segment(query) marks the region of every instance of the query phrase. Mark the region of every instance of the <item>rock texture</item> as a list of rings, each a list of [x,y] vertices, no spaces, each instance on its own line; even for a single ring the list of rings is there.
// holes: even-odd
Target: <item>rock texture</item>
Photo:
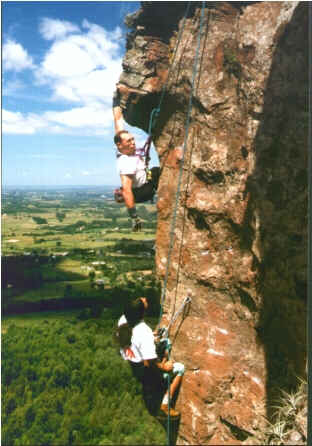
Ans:
[[[164,305],[163,324],[167,323],[188,294],[193,300],[187,312],[181,313],[171,328],[174,358],[186,365],[187,370],[177,404],[182,413],[177,444],[257,444],[257,436],[280,388],[289,389],[294,383],[294,375],[305,375],[306,335],[307,190],[308,68],[308,3],[293,1],[289,2],[205,2],[204,23],[187,139],[185,144],[186,126],[202,2],[192,2],[178,47],[175,52],[187,2],[141,2],[141,10],[126,19],[130,29],[120,82],[129,89],[123,96],[124,115],[128,123],[147,130],[151,111],[159,102],[163,87],[165,89],[160,112],[153,134],[162,170],[158,192],[158,221],[156,247],[156,265],[159,278],[165,279],[181,161],[176,146],[184,147],[181,182]]]

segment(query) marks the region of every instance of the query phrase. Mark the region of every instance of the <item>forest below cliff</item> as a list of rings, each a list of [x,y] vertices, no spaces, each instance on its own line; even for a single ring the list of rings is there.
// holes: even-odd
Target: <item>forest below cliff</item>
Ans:
[[[62,445],[161,444],[165,444],[165,431],[157,421],[146,410],[141,393],[141,387],[132,375],[129,366],[120,357],[112,338],[117,312],[105,311],[99,318],[91,318],[86,309],[75,314],[56,315],[46,314],[36,318],[13,320],[5,323],[6,329],[2,342],[2,360],[4,365],[2,373],[3,391],[2,420],[2,445]]]

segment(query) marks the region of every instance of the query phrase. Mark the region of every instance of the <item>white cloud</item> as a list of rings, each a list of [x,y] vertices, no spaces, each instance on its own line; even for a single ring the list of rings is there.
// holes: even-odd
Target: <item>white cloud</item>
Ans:
[[[54,41],[45,56],[36,74],[37,81],[41,84],[48,84],[52,91],[55,100],[63,99],[67,101],[78,102],[86,104],[95,100],[102,102],[111,102],[112,95],[121,72],[121,31],[118,26],[113,32],[108,32],[102,27],[84,20],[82,24],[82,31],[73,35],[65,34]],[[68,28],[71,23],[67,22]],[[73,30],[75,25],[71,25]]]
[[[96,100],[107,103],[111,106],[112,95],[115,89],[115,85],[118,79],[120,72],[120,63],[113,61],[110,65],[109,69],[96,69],[80,76],[75,76],[54,81],[53,85],[54,95],[54,99],[65,99],[68,101],[88,103],[88,102]]]
[[[72,22],[58,20],[47,18],[43,18],[41,22],[39,27],[39,31],[43,37],[47,40],[51,40],[63,37],[67,34],[79,31],[79,27],[71,23]]]
[[[92,174],[88,171],[83,171],[82,174],[84,176],[89,176]]]
[[[44,76],[44,78],[69,78],[84,75],[95,69],[96,65],[91,55],[82,47],[70,41],[70,38],[63,41],[58,41],[52,45],[41,66],[41,69],[39,74]]]
[[[14,112],[3,110],[2,113],[2,127],[3,133],[20,134],[34,134],[39,130],[46,126],[46,124],[39,115],[37,115],[30,113],[26,116],[19,112]]]
[[[73,108],[69,110],[60,112],[54,111],[49,111],[40,115],[32,113],[24,114],[17,112],[12,112],[4,109],[2,115],[2,127],[3,133],[20,134],[32,134],[44,131],[45,133],[60,134],[73,134],[77,135],[77,132],[82,135],[96,135],[101,136],[107,134],[112,127],[113,123],[112,114],[110,108],[105,108],[101,105],[95,103],[89,106]]]
[[[95,41],[100,48],[104,51],[114,51],[119,48],[119,42],[122,38],[122,33],[121,28],[117,26],[113,31],[109,32],[99,25],[90,23],[86,18],[82,23],[82,27],[88,30],[88,36],[91,40]]]
[[[3,65],[4,69],[7,70],[20,71],[25,69],[34,68],[33,62],[32,58],[28,55],[27,51],[22,47],[22,45],[12,40],[9,40],[4,43],[2,51],[2,55]]]
[[[48,110],[40,114],[4,110],[2,117],[3,133],[31,134],[42,132],[56,134],[74,134],[102,136],[111,132],[113,128],[113,120],[111,104],[113,93],[121,71],[121,30],[117,26],[114,31],[109,32],[102,27],[84,20],[80,28],[72,23],[45,18],[40,22],[40,33],[44,38],[51,41],[50,47],[44,55],[40,64],[36,68],[32,63],[32,59],[24,52],[24,66],[32,67],[38,89],[49,87],[48,91],[52,91],[52,100],[56,102],[65,101],[70,104],[68,109],[64,111],[58,111]],[[13,65],[13,57],[7,46],[5,63],[8,68]],[[20,84],[11,84],[11,91],[18,88]],[[22,46],[13,42],[15,46],[23,50]]]
[[[95,103],[95,104],[89,106],[72,108],[74,109],[61,112],[48,112],[44,113],[43,117],[49,122],[64,126],[70,128],[80,128],[85,127],[97,129],[111,127],[113,122],[112,113],[110,109],[105,109],[100,105]]]

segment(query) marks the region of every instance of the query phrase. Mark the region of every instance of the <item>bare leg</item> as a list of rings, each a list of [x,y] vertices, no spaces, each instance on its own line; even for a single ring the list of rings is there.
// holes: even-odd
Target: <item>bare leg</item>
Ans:
[[[182,380],[183,376],[182,376],[176,375],[178,376],[175,376],[170,386],[170,399],[172,399],[176,391],[180,385]]]
[[[167,390],[164,397],[160,408],[162,412],[164,412],[167,416],[170,412],[170,417],[177,417],[181,414],[173,408],[171,402],[170,403],[169,401],[169,397],[168,392]],[[182,380],[182,376],[176,375],[178,376],[175,376],[170,386],[170,401],[174,398],[174,396],[180,385]]]

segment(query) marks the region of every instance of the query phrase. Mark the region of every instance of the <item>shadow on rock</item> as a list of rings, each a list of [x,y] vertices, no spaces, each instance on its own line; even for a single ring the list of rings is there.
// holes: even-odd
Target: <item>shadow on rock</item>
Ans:
[[[306,348],[307,251],[307,139],[309,122],[307,101],[308,77],[308,41],[306,37],[308,30],[308,20],[307,5],[301,1],[294,12],[291,22],[281,27],[279,40],[277,44],[265,93],[263,111],[258,118],[260,122],[255,141],[256,166],[254,172],[249,179],[248,188],[251,194],[250,209],[258,214],[260,229],[260,293],[262,297],[262,306],[257,331],[266,351],[267,375],[267,408],[274,406],[281,389],[289,391],[297,384],[296,376],[305,376]],[[251,222],[244,221],[246,226]]]

